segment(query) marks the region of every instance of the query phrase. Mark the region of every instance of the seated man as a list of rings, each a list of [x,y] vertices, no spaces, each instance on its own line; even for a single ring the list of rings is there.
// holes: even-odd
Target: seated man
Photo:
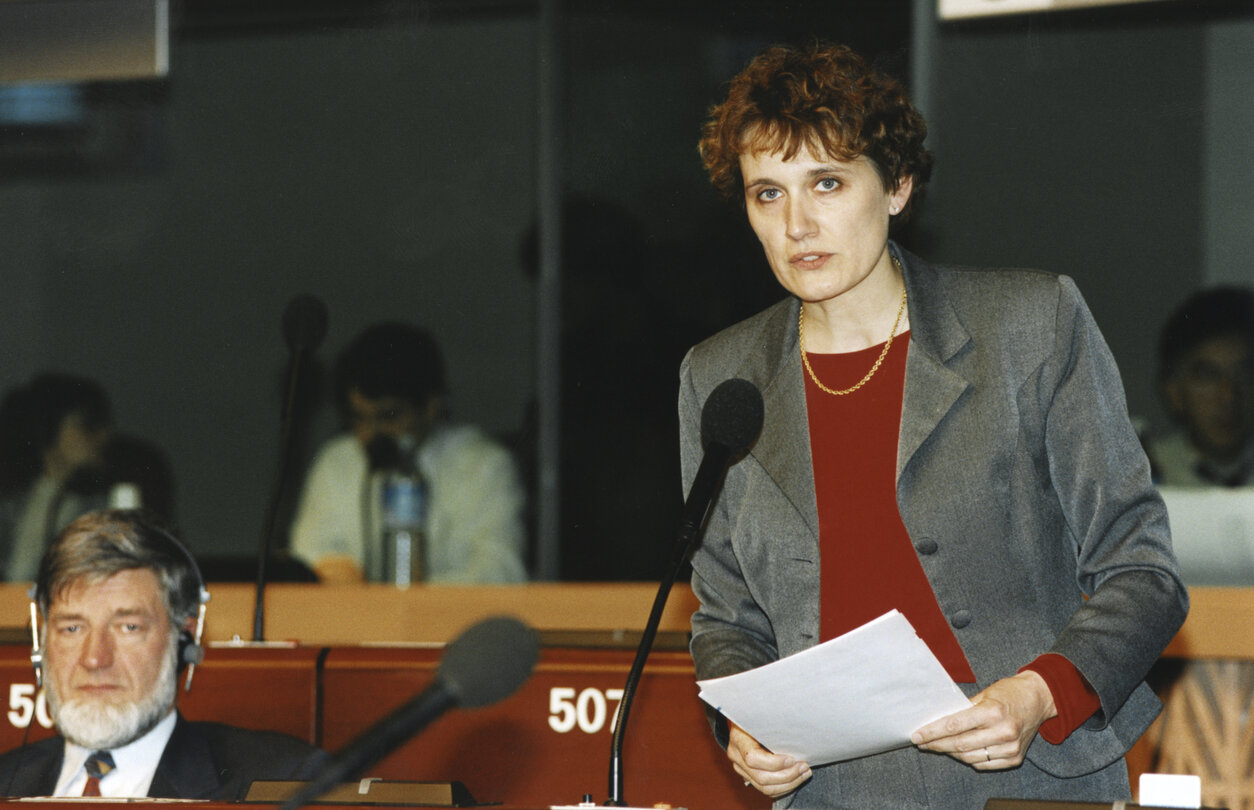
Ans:
[[[91,512],[75,520],[58,535],[42,558],[35,586],[35,597],[42,620],[34,661],[44,684],[49,709],[59,735],[0,755],[0,791],[9,796],[87,796],[242,800],[253,780],[308,780],[325,760],[324,753],[291,736],[186,720],[175,709],[179,670],[199,658],[198,636],[202,606],[208,597],[193,558],[172,536],[139,511]]]
[[[515,464],[508,451],[475,427],[448,423],[445,412],[446,385],[443,359],[435,339],[422,329],[399,323],[382,323],[367,328],[351,342],[336,362],[334,389],[348,433],[330,440],[319,452],[306,481],[291,533],[291,553],[312,567],[322,582],[384,581],[379,490],[371,471],[395,462],[399,446],[417,448],[412,461],[426,483],[428,496],[424,579],[435,582],[496,583],[524,581],[525,526],[523,517],[524,495]],[[375,452],[381,445],[391,445],[390,451]]]
[[[1216,287],[1193,294],[1173,314],[1161,331],[1159,347],[1159,383],[1165,406],[1179,430],[1151,442],[1148,449],[1158,484],[1169,486],[1203,487],[1218,486],[1233,487],[1254,485],[1254,291],[1243,287]]]

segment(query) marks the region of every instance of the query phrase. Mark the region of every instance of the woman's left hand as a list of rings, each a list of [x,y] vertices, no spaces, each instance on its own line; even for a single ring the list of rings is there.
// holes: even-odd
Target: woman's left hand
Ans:
[[[1040,675],[1029,670],[995,682],[972,698],[973,706],[923,726],[912,735],[912,742],[922,750],[944,753],[979,770],[996,770],[1012,768],[1020,765],[1040,725],[1055,715],[1056,711],[1050,690]]]

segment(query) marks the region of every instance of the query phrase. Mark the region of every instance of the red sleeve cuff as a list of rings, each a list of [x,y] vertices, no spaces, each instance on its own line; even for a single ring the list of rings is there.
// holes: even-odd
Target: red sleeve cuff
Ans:
[[[1031,670],[1042,677],[1050,691],[1058,714],[1043,723],[1038,731],[1041,737],[1051,744],[1060,744],[1102,707],[1098,695],[1070,661],[1060,654],[1045,653],[1019,671]]]

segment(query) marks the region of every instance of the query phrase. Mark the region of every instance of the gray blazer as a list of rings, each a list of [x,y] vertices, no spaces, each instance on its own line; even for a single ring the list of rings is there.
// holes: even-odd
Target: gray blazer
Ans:
[[[977,677],[972,694],[1051,650],[1068,658],[1096,690],[1103,709],[1057,747],[1037,738],[1027,754],[1030,762],[1055,778],[1090,774],[1120,759],[1153,720],[1160,706],[1142,678],[1184,621],[1188,599],[1172,551],[1165,507],[1150,482],[1148,463],[1128,418],[1119,372],[1091,315],[1070,278],[1039,272],[933,266],[891,244],[903,266],[911,326],[897,464],[897,500],[902,518],[939,603]],[[817,643],[819,630],[819,543],[803,380],[797,340],[798,301],[790,298],[692,348],[681,367],[680,418],[684,479],[690,484],[700,460],[700,409],[712,389],[730,376],[753,381],[764,394],[765,427],[749,455],[731,468],[693,562],[693,585],[702,605],[693,618],[692,652],[700,679],[731,674],[798,652]]]

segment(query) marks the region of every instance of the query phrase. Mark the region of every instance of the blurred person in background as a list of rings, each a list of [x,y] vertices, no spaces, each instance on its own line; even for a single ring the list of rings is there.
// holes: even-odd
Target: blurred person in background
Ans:
[[[1212,486],[1233,487],[1254,484],[1254,292],[1245,287],[1220,286],[1195,293],[1183,302],[1166,322],[1159,336],[1159,388],[1162,400],[1175,425],[1175,431],[1150,441],[1148,448],[1158,483],[1167,486],[1204,487]]]
[[[83,376],[43,372],[7,394],[0,406],[0,561],[5,581],[30,581],[34,577],[41,555],[54,535],[81,514],[106,507],[142,507],[173,525],[175,517],[173,469],[163,451],[149,441],[115,430],[109,397],[101,385]]]
[[[353,339],[335,363],[334,394],[346,431],[323,445],[308,474],[291,531],[290,552],[310,566],[323,583],[382,581],[382,527],[375,473],[403,463],[415,466],[427,486],[425,581],[487,584],[525,581],[524,492],[511,454],[477,427],[451,423],[446,412],[447,389],[443,356],[435,339],[428,331],[408,324],[387,322],[370,326]]]
[[[29,383],[9,392],[0,406],[0,559],[5,560],[4,579],[11,581],[32,581],[45,548],[58,531],[79,515],[104,505],[102,496],[77,485],[86,471],[102,469],[105,448],[113,432],[111,406],[102,386],[91,380],[74,375],[49,373],[36,376]]]

